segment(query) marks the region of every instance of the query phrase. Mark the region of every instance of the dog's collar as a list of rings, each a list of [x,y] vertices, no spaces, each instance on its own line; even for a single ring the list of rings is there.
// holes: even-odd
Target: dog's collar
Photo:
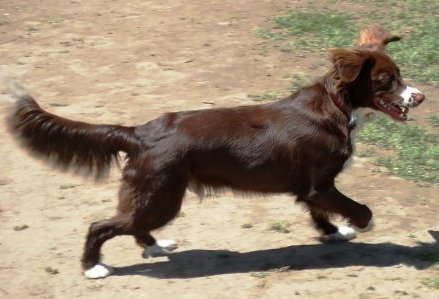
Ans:
[[[325,84],[325,88],[328,95],[331,100],[338,109],[346,116],[349,121],[348,125],[348,129],[350,130],[354,129],[356,125],[356,121],[355,117],[352,116],[352,114],[347,112],[342,106],[342,104],[338,95],[331,91],[327,84]]]

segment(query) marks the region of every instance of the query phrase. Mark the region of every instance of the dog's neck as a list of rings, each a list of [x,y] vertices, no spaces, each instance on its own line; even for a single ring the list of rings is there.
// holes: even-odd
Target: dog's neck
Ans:
[[[356,119],[353,112],[354,112],[350,104],[346,102],[345,95],[338,91],[336,91],[334,84],[330,78],[327,78],[324,82],[325,89],[329,98],[338,109],[345,115],[348,120],[348,128],[351,130],[355,128],[356,124]]]

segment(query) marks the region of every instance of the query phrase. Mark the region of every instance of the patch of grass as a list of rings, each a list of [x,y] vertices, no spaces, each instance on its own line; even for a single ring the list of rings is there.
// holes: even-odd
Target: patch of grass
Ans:
[[[394,294],[399,295],[405,296],[409,295],[409,293],[405,291],[397,290],[396,291],[395,289]]]
[[[265,278],[269,276],[269,273],[267,272],[253,272],[255,273],[250,273],[250,276],[258,278]]]
[[[385,281],[403,281],[404,279],[400,277],[392,277],[388,278],[384,278]]]
[[[368,157],[372,157],[376,154],[376,150],[372,148],[368,148],[366,149],[365,149],[361,151],[357,151],[356,155],[359,157],[364,157],[362,158]]]
[[[34,32],[38,31],[38,28],[37,28],[33,26],[28,26],[27,30],[29,31],[27,32]]]
[[[258,288],[266,288],[268,285],[268,281],[265,279],[264,279],[260,281],[257,285]]]
[[[289,228],[291,225],[289,222],[285,221],[279,221],[271,224],[269,229],[280,233],[288,233],[290,232]]]
[[[21,225],[17,226],[14,226],[13,230],[16,231],[22,231],[29,228],[29,226],[27,225]]]
[[[267,93],[261,94],[249,94],[247,97],[252,100],[255,101],[270,101],[274,100],[278,98],[278,96],[276,93],[268,92]]]
[[[324,48],[347,46],[352,44],[354,33],[358,32],[358,30],[352,21],[353,15],[344,13],[332,12],[293,12],[286,15],[276,17],[274,21],[275,25],[273,29],[268,31],[259,30],[256,34],[260,37],[271,40],[283,40],[293,36],[298,38],[295,42],[290,42],[290,46],[314,51]]]
[[[435,278],[433,278],[424,280],[422,283],[427,286],[431,288],[438,289],[439,289],[439,277]]]
[[[421,181],[435,184],[439,184],[439,135],[429,133],[424,129],[420,127],[412,125],[399,125],[388,119],[383,117],[377,117],[375,120],[367,124],[364,129],[359,135],[359,140],[380,147],[394,150],[395,154],[389,157],[382,157],[377,159],[376,163],[389,169],[391,173],[415,181]]]
[[[45,270],[46,272],[52,275],[54,275],[59,274],[59,270],[51,267],[49,266],[50,267],[46,267]]]
[[[439,115],[433,115],[429,117],[429,120],[432,125],[436,127],[439,127]]]
[[[69,184],[62,184],[64,185],[60,185],[59,188],[60,189],[69,189],[77,187],[75,186],[77,185]]]
[[[400,67],[404,76],[416,81],[439,86],[439,56],[436,51],[439,47],[439,40],[437,36],[439,29],[439,2],[416,0],[398,1],[386,0],[384,1],[371,1],[370,6],[364,11],[352,11],[348,13],[338,9],[338,5],[332,5],[329,11],[324,4],[321,8],[315,7],[311,3],[301,11],[296,11],[273,18],[271,28],[264,30],[257,30],[256,35],[269,41],[278,42],[286,41],[288,45],[278,47],[282,51],[287,52],[303,50],[311,52],[317,52],[333,47],[353,47],[357,38],[359,31],[371,24],[381,24],[394,33],[402,35],[404,41],[390,44],[389,51]],[[341,1],[331,0],[323,1],[328,4]],[[359,1],[342,1],[354,3]]]
[[[396,32],[402,29],[406,29],[407,33],[403,34],[403,42],[395,43],[389,45],[390,52],[398,64],[402,66],[402,73],[414,80],[437,86],[439,86],[439,55],[436,54],[439,47],[439,40],[436,33],[439,32],[439,20],[437,17],[439,13],[439,2],[435,1],[408,0],[406,1],[397,1],[394,5],[395,9],[388,15],[388,28]]]
[[[246,229],[254,227],[253,226],[253,224],[249,223],[245,223],[241,225],[241,228],[245,228]]]
[[[62,103],[49,103],[50,106],[55,107],[64,107],[68,106],[68,104]]]
[[[293,92],[306,85],[311,83],[311,77],[308,75],[303,73],[297,72],[291,76],[291,83],[288,89],[288,90],[293,91]]]
[[[239,21],[247,18],[246,17],[246,16],[240,13],[238,13],[230,17],[230,21]]]

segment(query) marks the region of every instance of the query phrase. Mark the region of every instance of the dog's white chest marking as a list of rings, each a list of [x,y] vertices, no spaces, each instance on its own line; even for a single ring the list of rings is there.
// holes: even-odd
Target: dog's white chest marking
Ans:
[[[352,153],[348,160],[344,163],[343,168],[347,168],[348,167],[352,164],[353,160],[353,156],[355,152],[356,147],[355,144],[356,134],[361,130],[364,125],[365,120],[368,113],[372,112],[372,110],[367,108],[359,108],[352,112],[351,119],[350,123],[355,123],[355,125],[351,131],[350,132],[350,139],[352,151]]]

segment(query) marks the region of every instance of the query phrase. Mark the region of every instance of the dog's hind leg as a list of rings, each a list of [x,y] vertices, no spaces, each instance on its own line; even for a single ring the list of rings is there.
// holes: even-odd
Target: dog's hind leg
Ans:
[[[156,256],[167,255],[177,248],[176,242],[172,240],[156,240],[150,233],[151,231],[162,227],[175,218],[180,210],[182,202],[188,182],[187,176],[184,170],[177,167],[171,167],[167,165],[166,169],[145,169],[133,176],[129,176],[135,172],[128,170],[124,177],[121,193],[121,200],[119,206],[119,210],[125,213],[130,213],[134,216],[133,229],[133,234],[137,244],[144,248],[143,257],[147,258]]]
[[[131,215],[120,214],[105,220],[92,223],[89,228],[88,234],[86,238],[82,260],[82,266],[84,270],[84,275],[88,278],[94,279],[108,277],[112,272],[112,268],[103,264],[99,263],[100,259],[100,251],[104,242],[118,235],[132,235],[132,219]]]
[[[173,240],[167,239],[156,240],[150,233],[138,233],[134,236],[136,240],[136,243],[144,249],[142,256],[145,258],[150,258],[159,256],[163,256],[171,254],[177,247],[177,243]]]
[[[110,275],[112,271],[110,267],[100,263],[100,250],[105,241],[119,235],[131,235],[135,237],[137,243],[145,248],[144,257],[166,254],[175,248],[175,242],[168,240],[162,240],[156,241],[149,232],[163,226],[173,219],[178,214],[187,185],[187,179],[184,171],[179,171],[177,167],[173,168],[167,165],[166,169],[151,169],[146,161],[142,163],[136,161],[128,164],[124,170],[119,198],[118,213],[115,217],[97,222],[91,225],[86,239],[82,261],[82,265],[85,271],[84,273],[87,278],[102,278]],[[142,169],[133,169],[137,165],[142,165]]]
[[[152,194],[149,192],[145,195],[145,199],[149,204],[136,211],[136,218],[134,235],[137,244],[144,248],[142,255],[145,258],[166,255],[170,254],[173,250],[177,248],[176,242],[172,240],[156,240],[150,233],[151,231],[162,227],[175,218],[180,210],[185,191],[187,185],[184,178],[179,176],[171,176],[163,187]]]

